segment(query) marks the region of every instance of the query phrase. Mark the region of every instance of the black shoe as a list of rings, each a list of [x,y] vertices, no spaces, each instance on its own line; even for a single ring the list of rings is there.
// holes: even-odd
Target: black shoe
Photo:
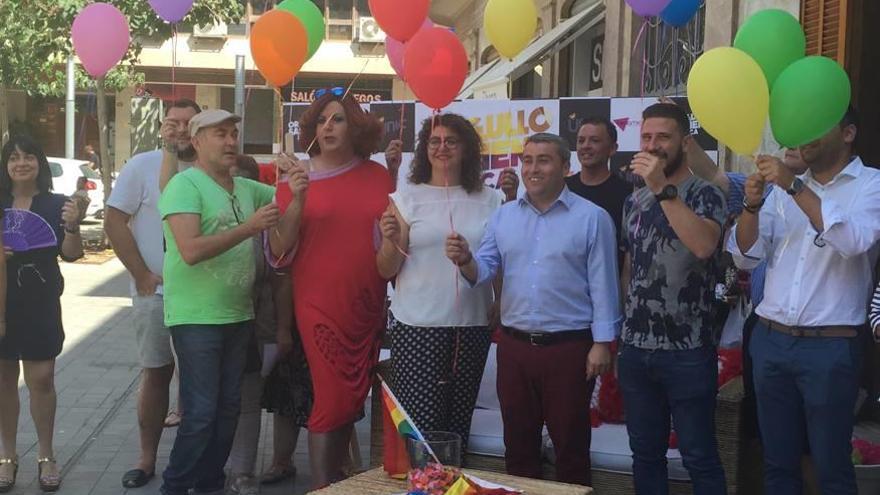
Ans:
[[[124,488],[138,488],[147,484],[155,475],[155,473],[147,473],[141,469],[134,469],[125,473],[122,479],[122,484]]]

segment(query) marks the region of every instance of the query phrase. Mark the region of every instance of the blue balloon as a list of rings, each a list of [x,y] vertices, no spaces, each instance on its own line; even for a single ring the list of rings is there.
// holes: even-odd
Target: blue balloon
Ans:
[[[661,19],[666,23],[675,27],[682,27],[688,24],[699,9],[701,4],[701,0],[672,0],[660,14]]]

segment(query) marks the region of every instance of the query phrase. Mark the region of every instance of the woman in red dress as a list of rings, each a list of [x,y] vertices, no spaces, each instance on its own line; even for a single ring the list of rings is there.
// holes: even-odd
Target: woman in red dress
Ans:
[[[272,236],[272,255],[292,258],[295,315],[312,376],[315,402],[308,422],[310,459],[313,487],[321,487],[341,478],[354,422],[362,417],[364,402],[372,381],[372,371],[377,361],[381,335],[385,326],[384,308],[386,281],[378,273],[375,260],[379,244],[378,221],[388,205],[393,186],[390,175],[383,166],[368,159],[377,149],[384,127],[376,118],[368,114],[349,96],[327,92],[316,100],[302,117],[300,144],[309,151],[310,160],[301,162],[282,156],[278,158],[280,169],[288,171],[292,188],[278,187],[277,204],[292,221]]]

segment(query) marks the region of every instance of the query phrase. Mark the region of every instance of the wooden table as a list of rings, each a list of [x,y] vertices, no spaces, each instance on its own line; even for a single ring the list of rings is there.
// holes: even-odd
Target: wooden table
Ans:
[[[389,477],[381,467],[366,472],[312,493],[318,495],[396,495],[407,492],[408,486],[406,480],[397,480]],[[593,493],[592,489],[588,487],[512,476],[498,473],[466,469],[463,472],[476,476],[485,480],[518,489],[529,495],[588,495]]]

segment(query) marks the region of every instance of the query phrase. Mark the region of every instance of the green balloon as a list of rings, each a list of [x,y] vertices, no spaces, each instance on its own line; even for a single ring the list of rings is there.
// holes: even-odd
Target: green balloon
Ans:
[[[758,62],[764,73],[768,83],[768,87],[772,87],[780,73],[792,63],[804,57],[806,53],[806,43],[804,31],[798,20],[788,12],[777,9],[766,9],[758,12],[748,18],[738,31],[733,46],[747,53]]]
[[[306,60],[310,59],[318,49],[323,41],[325,34],[325,26],[323,14],[311,0],[285,0],[276,7],[290,12],[300,20],[305,28],[308,38],[308,47]]]
[[[784,146],[792,148],[807,144],[823,136],[840,123],[851,100],[851,87],[848,75],[840,65],[830,58],[818,56],[810,56],[793,63],[780,74],[771,92],[770,103],[770,122],[775,139]]]

